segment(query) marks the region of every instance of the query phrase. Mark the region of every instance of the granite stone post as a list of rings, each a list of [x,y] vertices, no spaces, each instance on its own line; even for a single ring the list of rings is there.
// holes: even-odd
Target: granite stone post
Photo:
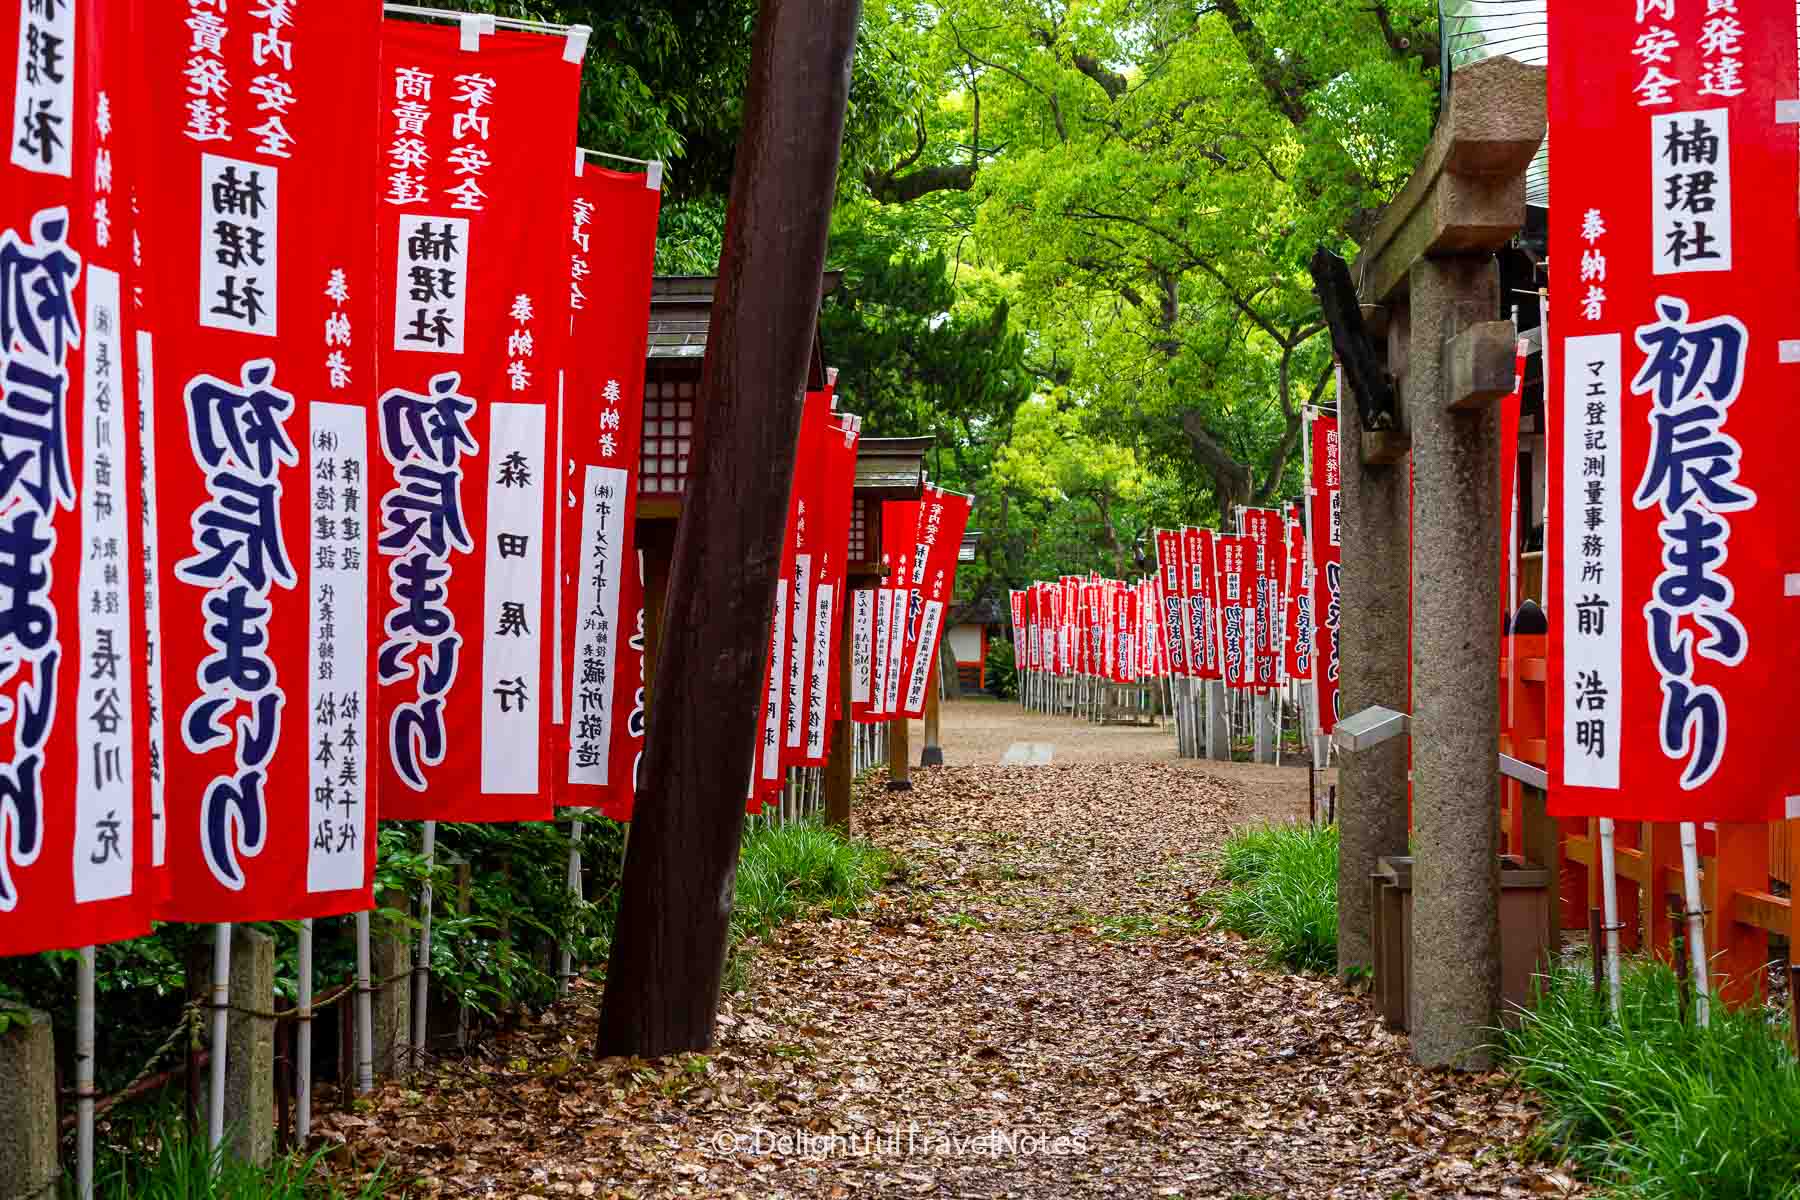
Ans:
[[[1498,409],[1489,404],[1453,411],[1447,355],[1458,333],[1493,320],[1500,308],[1498,272],[1490,255],[1422,259],[1411,270],[1411,382],[1407,396],[1415,472],[1413,581],[1414,803],[1417,855],[1414,868],[1413,971],[1410,1024],[1413,1059],[1424,1065],[1486,1070],[1500,1003],[1498,770],[1499,706],[1499,616]]]
[[[402,919],[409,909],[408,897],[404,893],[386,892],[377,899],[380,908],[389,914],[376,913],[371,952],[373,1066],[377,1077],[395,1078],[408,1074],[411,1066],[411,941]]]
[[[35,1009],[0,1005],[0,1020],[6,1027],[0,1034],[0,1198],[7,1200],[54,1200],[60,1175],[55,1085],[54,1039],[50,1015]]]
[[[1409,463],[1404,456],[1389,465],[1363,462],[1361,416],[1354,396],[1340,396],[1342,547],[1340,646],[1340,690],[1342,710],[1347,717],[1374,704],[1408,712]],[[1370,880],[1379,857],[1407,853],[1407,738],[1400,737],[1365,750],[1340,755],[1337,816],[1341,837],[1338,888],[1338,957],[1340,973],[1373,966]],[[1389,367],[1399,385],[1405,384],[1407,315],[1403,304],[1388,315]]]
[[[235,1159],[261,1166],[271,1162],[274,1144],[275,1098],[274,1094],[275,1022],[267,1014],[273,1009],[275,944],[273,937],[239,924],[232,927],[232,956],[229,991],[232,1008],[227,1020],[226,1109],[226,1149]]]
[[[1205,684],[1206,712],[1206,753],[1209,758],[1219,761],[1231,761],[1231,745],[1228,709],[1228,690],[1223,680],[1207,680]]]

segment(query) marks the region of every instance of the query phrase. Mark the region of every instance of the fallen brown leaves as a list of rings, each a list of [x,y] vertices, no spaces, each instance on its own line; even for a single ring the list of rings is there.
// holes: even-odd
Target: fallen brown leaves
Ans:
[[[1261,967],[1258,950],[1208,927],[1197,898],[1214,883],[1209,856],[1238,814],[1235,785],[1187,765],[1141,763],[1012,768],[977,767],[918,772],[910,795],[865,788],[858,798],[859,831],[905,856],[911,870],[856,919],[797,922],[757,951],[749,992],[726,999],[715,1053],[653,1063],[588,1057],[600,989],[588,984],[543,1017],[406,1087],[389,1085],[366,1112],[321,1118],[347,1172],[387,1162],[389,1174],[419,1196],[1072,1197],[1529,1197],[1579,1194],[1567,1175],[1523,1159],[1535,1111],[1503,1077],[1464,1078],[1416,1069],[1367,1004],[1332,981],[1283,975]]]

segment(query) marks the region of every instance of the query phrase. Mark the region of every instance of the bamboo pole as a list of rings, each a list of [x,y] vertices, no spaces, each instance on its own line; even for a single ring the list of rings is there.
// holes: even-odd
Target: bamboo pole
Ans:
[[[584,825],[579,819],[572,819],[566,876],[567,891],[578,904],[582,899],[582,866],[581,847]],[[558,997],[567,997],[573,973],[573,955],[571,946],[565,942],[561,950],[559,968]]]
[[[298,976],[294,1077],[295,1081],[295,1119],[296,1141],[303,1148],[310,1136],[311,1115],[314,964],[314,920],[308,918],[301,921],[298,938],[297,972]]]
[[[1696,826],[1694,822],[1681,822],[1680,832],[1687,925],[1687,940],[1695,989],[1697,1023],[1702,1027],[1708,1026],[1710,1018],[1708,962],[1706,953],[1705,916],[1700,885]]]
[[[1599,831],[1605,941],[1605,962],[1610,1008],[1615,1020],[1620,1019],[1622,1008],[1620,970],[1620,949],[1617,886],[1615,871],[1616,824],[1612,818],[1599,818]]]
[[[420,930],[414,973],[413,1015],[411,1042],[415,1067],[422,1065],[426,1040],[431,972],[433,889],[429,873],[435,866],[437,821],[428,820],[423,823],[422,852],[428,874],[420,892]]]
[[[77,981],[77,1010],[75,1063],[77,1104],[77,1194],[81,1200],[92,1200],[94,1193],[95,1071],[95,982],[96,970],[95,947],[90,945],[80,948]]]
[[[211,1029],[212,1039],[210,1063],[208,1122],[208,1149],[217,1153],[223,1142],[225,1118],[225,1097],[232,926],[228,923],[217,923],[214,928],[214,950],[211,986]]]
[[[370,913],[365,910],[355,914],[357,973],[355,1028],[356,1091],[366,1096],[373,1091],[373,1020],[371,922]]]

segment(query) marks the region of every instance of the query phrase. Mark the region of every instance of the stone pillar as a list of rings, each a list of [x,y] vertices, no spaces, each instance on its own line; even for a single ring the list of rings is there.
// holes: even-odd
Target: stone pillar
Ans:
[[[1220,761],[1231,761],[1230,728],[1228,714],[1228,690],[1223,680],[1209,680],[1205,682],[1206,702],[1206,753],[1209,758]]]
[[[1360,411],[1353,395],[1340,396],[1341,499],[1343,518],[1340,649],[1342,711],[1348,716],[1374,704],[1409,712],[1407,665],[1409,595],[1409,466],[1406,456],[1386,465],[1363,462]],[[1340,973],[1373,966],[1370,880],[1379,857],[1407,853],[1407,739],[1402,737],[1340,758],[1337,816],[1341,834],[1338,891],[1338,956]],[[1389,315],[1389,363],[1397,384],[1405,382],[1408,318],[1403,305]]]
[[[1451,349],[1456,336],[1495,319],[1500,310],[1498,273],[1490,255],[1421,259],[1411,270],[1411,379],[1406,394],[1414,463],[1413,562],[1413,806],[1417,845],[1414,891],[1411,1045],[1414,1059],[1424,1065],[1486,1069],[1499,1012],[1500,984],[1498,897],[1499,582],[1498,409],[1486,402],[1452,411]]]
[[[274,938],[243,925],[232,926],[232,956],[230,978],[230,1011],[227,1022],[226,1109],[226,1149],[235,1159],[261,1166],[271,1162],[274,1144],[274,1021],[264,1014],[272,1011],[274,1000]]]
[[[1259,764],[1272,762],[1272,749],[1269,738],[1269,695],[1265,692],[1253,693],[1251,709],[1252,717],[1253,761]]]
[[[411,940],[403,919],[411,907],[405,893],[387,892],[380,895],[372,932],[371,963],[372,984],[375,989],[372,999],[373,1066],[377,1077],[397,1078],[408,1073],[411,1066]]]
[[[54,1040],[50,1015],[41,1011],[8,1005],[0,1007],[0,1072],[0,1196],[8,1200],[54,1200],[60,1175],[55,1084]]]

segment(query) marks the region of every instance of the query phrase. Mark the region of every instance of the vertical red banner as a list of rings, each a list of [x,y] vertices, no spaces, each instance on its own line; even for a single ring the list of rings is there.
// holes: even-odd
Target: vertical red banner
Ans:
[[[1250,652],[1253,663],[1255,685],[1260,689],[1277,685],[1281,653],[1282,624],[1281,590],[1286,561],[1281,513],[1265,509],[1246,509],[1243,515],[1244,534],[1249,544],[1252,595],[1249,602],[1255,614],[1247,619],[1253,632]]]
[[[1249,538],[1232,535],[1215,535],[1216,574],[1220,617],[1220,641],[1223,677],[1228,686],[1238,688],[1253,686],[1254,678],[1255,579],[1254,545]]]
[[[1783,813],[1800,786],[1792,755],[1769,751],[1791,738],[1784,722],[1800,700],[1793,629],[1800,612],[1800,473],[1793,468],[1791,416],[1800,385],[1800,233],[1797,229],[1796,18],[1794,5],[1641,0],[1634,6],[1553,3],[1549,9],[1553,292],[1561,299],[1546,368],[1550,526],[1546,606],[1552,639],[1547,689],[1551,812],[1659,821],[1758,821]]]
[[[1286,577],[1283,590],[1284,618],[1283,679],[1310,679],[1312,642],[1312,589],[1303,540],[1299,505],[1295,504],[1289,510],[1285,527]]]
[[[881,720],[891,720],[900,711],[905,634],[912,593],[912,565],[918,522],[924,501],[887,501],[882,506],[882,541],[888,574],[884,591],[888,593],[878,616],[885,614],[886,624],[883,652],[876,666]],[[1034,639],[1032,670],[1040,669],[1036,641],[1041,632],[1042,608],[1041,588],[1034,587],[1031,619]]]
[[[556,697],[564,719],[555,764],[558,803],[599,807],[608,817],[630,819],[643,736],[643,590],[635,534],[648,321],[661,193],[652,174],[609,170],[583,164],[578,156],[569,216],[569,348],[564,357],[559,429],[558,565]]]
[[[129,4],[107,0],[83,5],[19,3],[0,13],[0,45],[9,51],[0,104],[11,134],[9,156],[0,169],[0,378],[0,582],[6,597],[0,622],[0,956],[120,940],[149,930],[152,839],[140,620],[138,394],[133,384],[130,161],[142,118],[128,97]]]
[[[359,152],[375,137],[378,15],[373,9],[327,10],[291,5],[194,5],[146,7],[140,47],[147,93],[143,99],[145,255],[157,315],[151,395],[158,578],[155,586],[167,797],[166,892],[157,916],[193,922],[289,919],[354,911],[370,906],[375,847],[373,764],[380,742],[372,708],[370,523],[375,432],[377,271],[373,222],[327,216],[360,209],[375,192],[374,163]]]
[[[854,505],[855,471],[861,419],[842,413],[829,428],[822,470],[823,494],[818,515],[820,555],[809,635],[803,751],[799,766],[822,767],[828,761],[830,728],[842,715],[842,673],[837,664],[846,651],[841,634],[848,576],[848,549]]]
[[[1157,530],[1155,534],[1157,550],[1161,593],[1160,618],[1163,623],[1163,639],[1168,652],[1170,673],[1178,677],[1188,676],[1186,644],[1186,575],[1183,569],[1181,532],[1176,530]]]
[[[1187,641],[1189,661],[1195,674],[1203,679],[1219,679],[1224,677],[1219,636],[1220,621],[1213,531],[1189,527],[1182,531],[1183,560],[1187,574],[1187,589],[1189,597]]]
[[[954,583],[962,539],[970,513],[972,497],[933,488],[931,497],[922,504],[917,546],[920,558],[915,565],[914,577],[918,582],[919,610],[918,625],[912,641],[905,691],[904,714],[909,717],[922,717],[944,627],[944,617],[954,597]],[[1061,589],[1053,583],[1049,588],[1053,602],[1060,606]]]
[[[1339,715],[1339,636],[1341,605],[1341,551],[1342,543],[1339,428],[1336,416],[1321,414],[1313,416],[1311,425],[1310,542],[1316,602],[1314,632],[1313,676],[1316,686],[1316,708],[1321,733],[1330,734]]]
[[[380,565],[379,713],[388,735],[381,776],[384,818],[497,821],[550,818],[553,811],[550,728],[553,713],[554,473],[552,420],[569,322],[569,237],[576,109],[584,34],[478,33],[474,17],[459,27],[388,18],[380,23],[379,125],[373,137],[382,185],[374,189],[382,271],[380,441],[373,481]]]

